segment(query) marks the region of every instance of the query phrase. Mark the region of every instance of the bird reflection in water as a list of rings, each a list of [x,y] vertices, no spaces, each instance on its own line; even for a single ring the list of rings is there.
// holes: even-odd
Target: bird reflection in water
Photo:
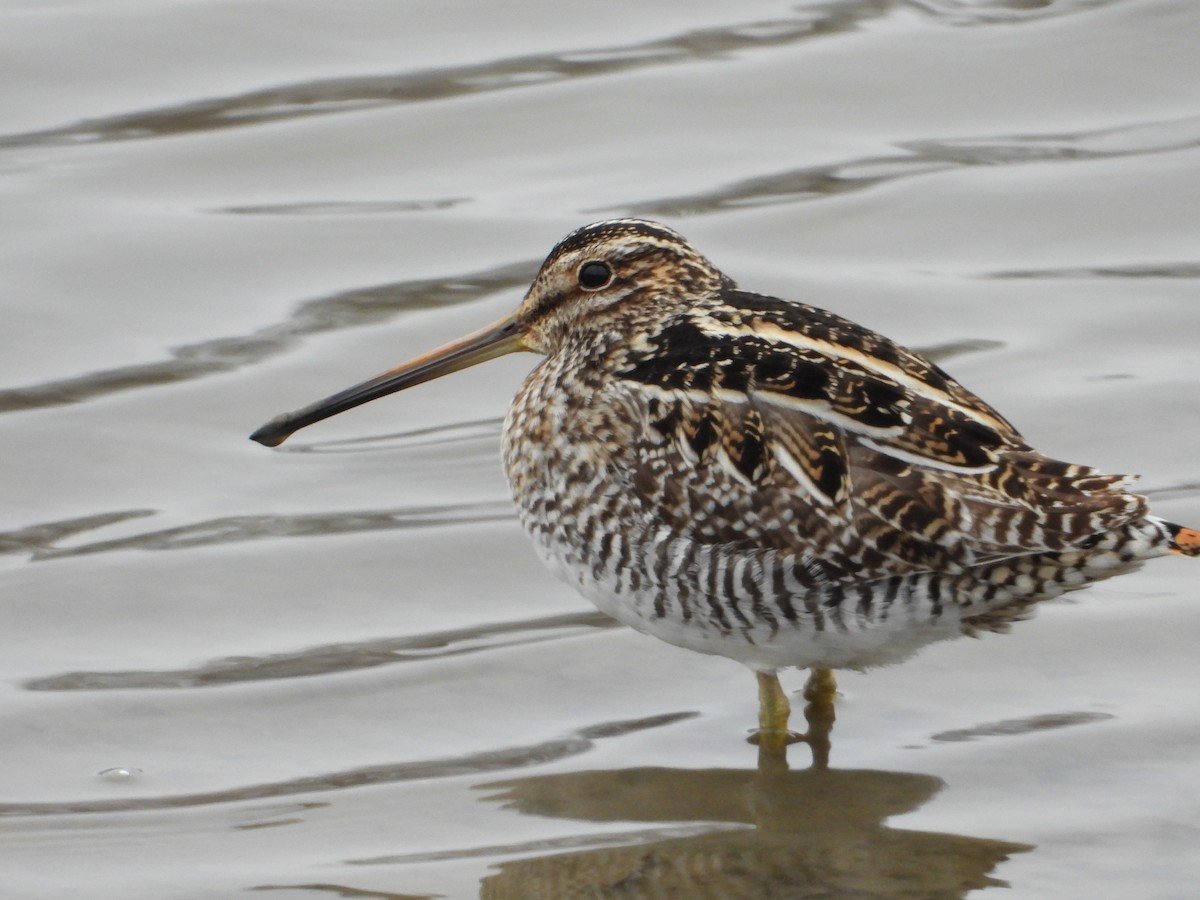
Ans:
[[[625,845],[505,861],[480,884],[483,900],[528,900],[575,898],[797,898],[801,897],[958,898],[973,890],[1007,885],[990,874],[1012,854],[1034,849],[1029,845],[990,839],[887,827],[888,818],[916,810],[942,789],[942,780],[922,774],[817,768],[795,771],[772,765],[752,770],[690,770],[651,768],[569,773],[512,780],[482,786],[496,792],[487,797],[526,814],[598,822],[656,822],[664,826]],[[678,834],[697,822],[712,826],[700,833]]]

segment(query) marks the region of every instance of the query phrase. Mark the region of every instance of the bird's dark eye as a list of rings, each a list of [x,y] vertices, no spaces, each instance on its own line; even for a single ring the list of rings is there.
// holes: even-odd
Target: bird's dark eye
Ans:
[[[605,287],[611,282],[613,274],[609,264],[599,261],[589,261],[582,264],[578,271],[578,282],[584,289],[595,290]]]

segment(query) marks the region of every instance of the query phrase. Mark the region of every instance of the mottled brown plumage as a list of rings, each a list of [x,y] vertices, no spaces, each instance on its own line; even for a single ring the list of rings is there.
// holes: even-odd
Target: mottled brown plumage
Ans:
[[[546,355],[518,391],[504,426],[503,456],[520,517],[546,564],[616,619],[682,647],[732,657],[765,674],[784,666],[862,667],[901,660],[926,643],[966,631],[1003,628],[1037,601],[1126,570],[1164,553],[1200,554],[1200,534],[1148,515],[1146,500],[1128,489],[1129,479],[1048,458],[1032,448],[1006,419],[927,359],[872,331],[817,307],[743,291],[670,228],[642,220],[614,220],[578,229],[553,248],[516,313],[480,332],[263,428],[254,438],[275,445],[298,427],[384,394],[518,348]],[[764,728],[778,730],[778,716],[764,714]]]

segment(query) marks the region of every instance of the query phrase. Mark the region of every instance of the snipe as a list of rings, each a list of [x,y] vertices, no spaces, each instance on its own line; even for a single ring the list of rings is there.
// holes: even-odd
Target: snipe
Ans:
[[[1200,533],[1149,515],[1145,498],[1129,491],[1129,479],[1048,458],[1030,447],[1006,419],[922,356],[846,319],[815,307],[743,291],[669,227],[639,219],[595,223],[569,234],[552,250],[517,310],[501,321],[345,391],[268,423],[251,438],[273,447],[300,428],[378,397],[513,351],[530,350],[545,356],[520,388],[504,422],[503,457],[519,516],[544,562],[606,614],[672,644],[738,660],[757,672],[760,691],[760,749],[778,756],[789,741],[788,704],[774,673],[782,667],[811,667],[809,713],[817,765],[825,761],[819,734],[832,721],[833,669],[899,662],[927,643],[968,631],[1001,629],[1040,600],[1131,569],[1145,559],[1170,553],[1200,556]]]

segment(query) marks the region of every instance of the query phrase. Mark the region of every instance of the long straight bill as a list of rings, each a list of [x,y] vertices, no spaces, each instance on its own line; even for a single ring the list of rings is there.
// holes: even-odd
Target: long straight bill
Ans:
[[[478,331],[442,346],[369,380],[293,412],[278,416],[254,432],[249,438],[271,448],[277,446],[300,429],[375,399],[515,351],[528,349],[523,341],[524,333],[515,313]]]

